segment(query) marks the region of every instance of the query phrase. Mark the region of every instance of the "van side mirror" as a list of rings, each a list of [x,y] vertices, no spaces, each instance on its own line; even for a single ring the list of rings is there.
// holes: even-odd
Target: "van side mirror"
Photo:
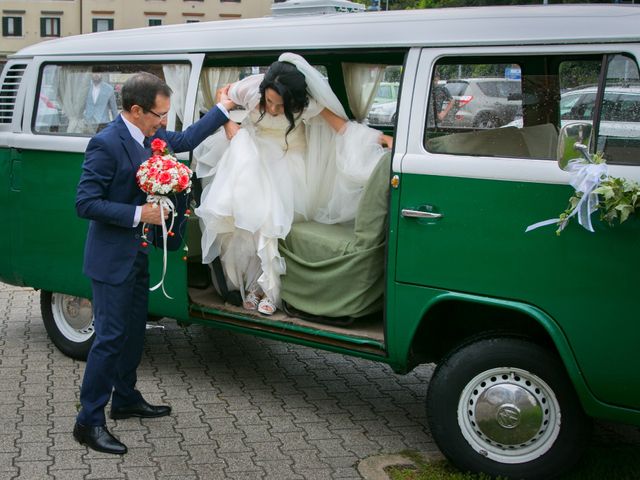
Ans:
[[[569,161],[578,157],[583,157],[589,160],[589,149],[591,140],[592,124],[585,122],[574,122],[566,125],[562,127],[559,135],[557,151],[557,161],[560,168],[564,170],[567,166]]]

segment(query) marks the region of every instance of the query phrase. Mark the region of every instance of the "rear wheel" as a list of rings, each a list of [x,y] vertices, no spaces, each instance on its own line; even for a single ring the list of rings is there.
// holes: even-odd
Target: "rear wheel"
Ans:
[[[500,127],[500,122],[498,118],[494,115],[486,113],[480,114],[474,123],[474,127],[481,129],[494,129]]]
[[[590,422],[585,415],[561,362],[555,355],[540,346],[523,339],[511,338],[494,338],[480,340],[464,346],[450,354],[437,368],[431,380],[427,397],[427,414],[434,439],[446,457],[463,471],[484,472],[491,475],[527,479],[550,479],[572,467],[579,459],[589,438]]]
[[[40,299],[42,315],[45,327],[49,337],[56,347],[64,354],[72,358],[80,360],[86,360],[89,351],[93,342],[95,335],[93,323],[93,316],[91,303],[88,299],[54,292],[41,291]]]

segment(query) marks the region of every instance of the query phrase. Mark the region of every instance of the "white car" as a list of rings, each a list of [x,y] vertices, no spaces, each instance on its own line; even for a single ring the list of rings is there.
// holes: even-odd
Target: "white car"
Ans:
[[[380,103],[374,103],[369,112],[367,119],[369,124],[374,125],[394,125],[396,120],[397,102],[396,100],[388,102]]]
[[[604,96],[602,120],[600,124],[600,134],[607,137],[630,138],[640,138],[640,86],[607,86]],[[560,104],[561,126],[578,121],[591,122],[597,93],[597,86],[573,89],[562,93]],[[519,128],[523,127],[523,120],[520,116],[504,126],[514,126]]]

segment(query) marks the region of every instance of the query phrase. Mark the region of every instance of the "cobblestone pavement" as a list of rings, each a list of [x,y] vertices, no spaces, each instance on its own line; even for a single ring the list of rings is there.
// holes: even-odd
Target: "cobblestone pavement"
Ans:
[[[357,461],[374,455],[411,449],[429,453],[438,453],[426,426],[423,402],[432,367],[424,366],[404,376],[395,375],[386,365],[304,347],[196,326],[183,329],[167,318],[161,322],[167,328],[149,330],[138,382],[139,389],[150,402],[171,404],[173,415],[159,419],[108,421],[108,426],[130,449],[124,457],[96,453],[74,442],[72,434],[84,364],[65,357],[48,340],[39,311],[39,295],[32,290],[0,284],[0,479],[34,480],[49,479],[181,479],[358,479]],[[600,441],[620,435],[614,429],[601,425]],[[629,430],[640,444],[638,429]]]

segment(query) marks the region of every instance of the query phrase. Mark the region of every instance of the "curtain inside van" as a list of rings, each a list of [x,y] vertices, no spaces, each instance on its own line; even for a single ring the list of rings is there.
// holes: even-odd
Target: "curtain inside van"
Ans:
[[[362,122],[367,116],[384,75],[386,66],[382,65],[369,64],[343,63],[342,66],[349,106],[357,121]]]

